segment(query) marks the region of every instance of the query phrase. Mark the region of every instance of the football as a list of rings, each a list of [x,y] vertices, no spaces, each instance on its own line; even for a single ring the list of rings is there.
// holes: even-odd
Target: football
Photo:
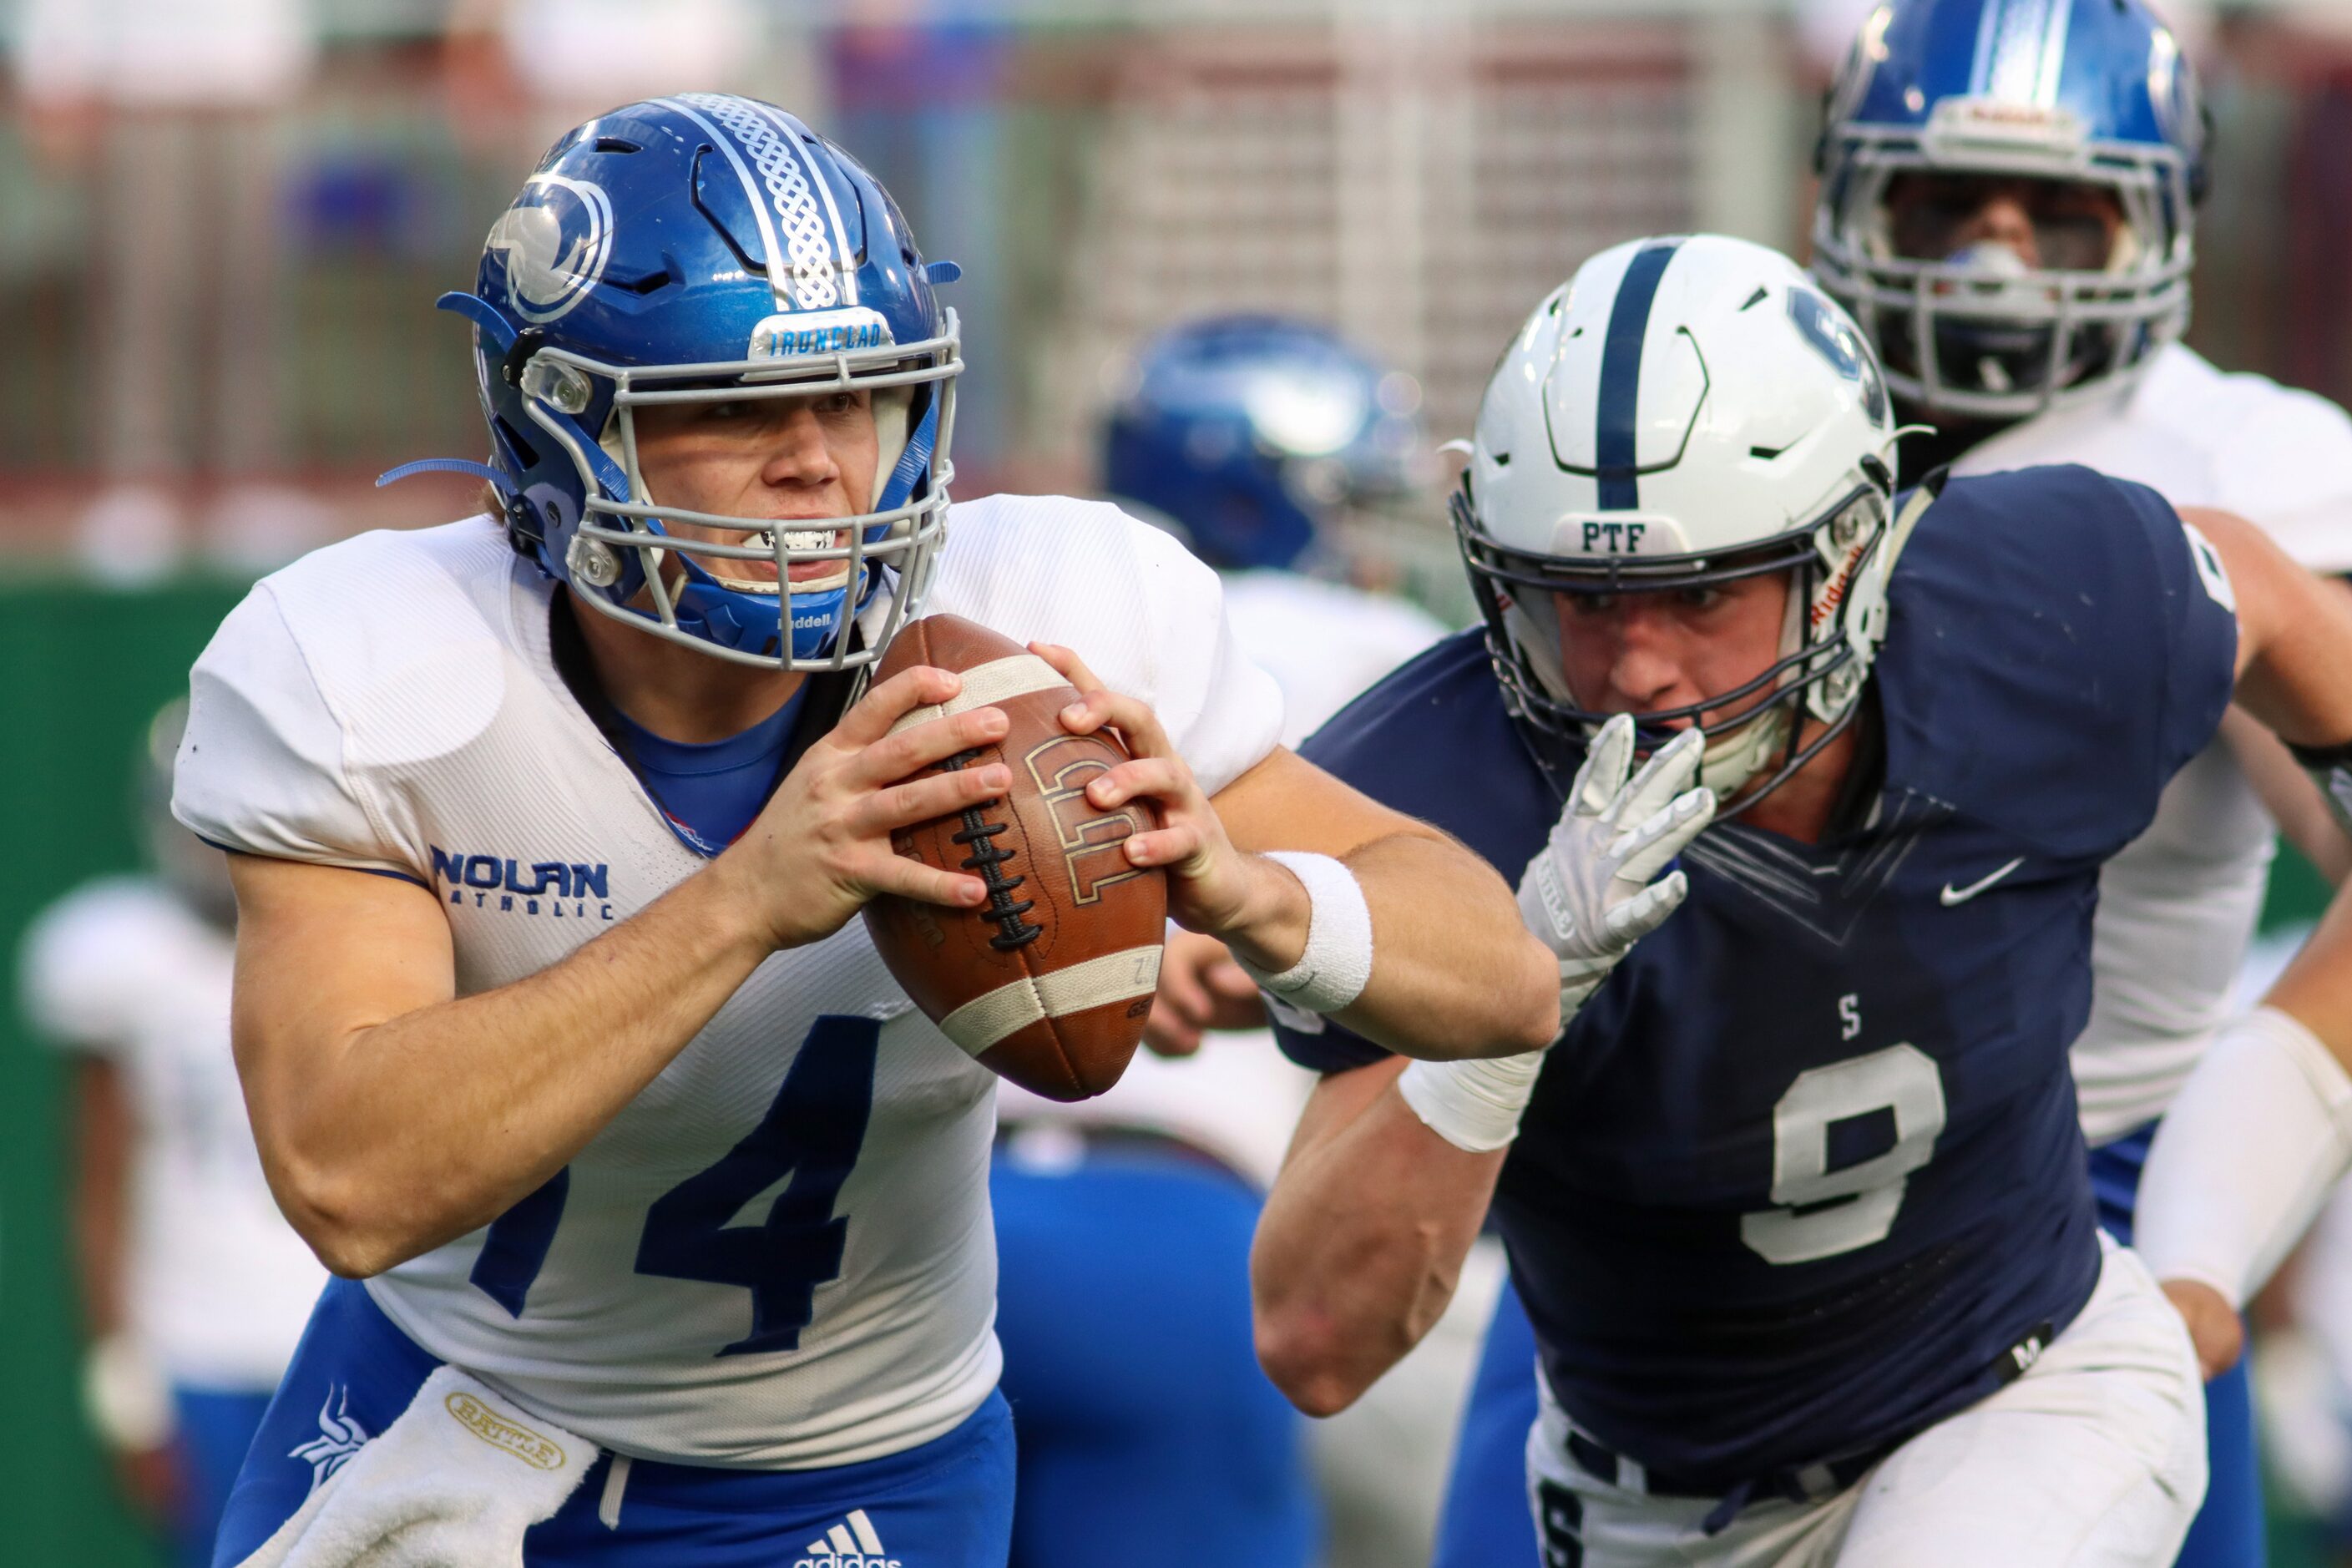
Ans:
[[[1003,710],[1011,727],[998,744],[957,754],[939,769],[1006,763],[1013,782],[1004,798],[893,834],[895,851],[935,868],[980,875],[990,888],[987,904],[966,910],[884,895],[866,906],[866,923],[893,977],[950,1039],[1000,1076],[1053,1100],[1077,1100],[1103,1093],[1118,1081],[1139,1046],[1157,982],[1167,917],[1164,872],[1129,864],[1122,841],[1160,825],[1157,811],[1141,800],[1105,812],[1083,795],[1087,783],[1129,755],[1113,733],[1070,734],[1057,715],[1078,693],[1051,665],[1003,635],[957,616],[940,615],[915,621],[902,630],[876,670],[877,681],[918,664],[959,673],[963,689],[947,704],[919,707],[898,721],[896,730],[984,705]]]

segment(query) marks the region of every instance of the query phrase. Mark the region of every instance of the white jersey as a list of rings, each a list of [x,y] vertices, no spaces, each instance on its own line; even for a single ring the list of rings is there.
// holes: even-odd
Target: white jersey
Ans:
[[[2231,990],[2259,918],[2274,845],[2274,826],[2227,749],[2218,740],[2174,777],[2147,831],[2105,868],[2094,931],[2095,994],[2089,1023],[2072,1051],[2084,1134],[2095,1144],[2110,1141],[2161,1115],[2231,1007]],[[2071,462],[2150,486],[2178,507],[2219,507],[2252,520],[2306,567],[2322,572],[2352,571],[2352,419],[2328,401],[2250,374],[2226,374],[2179,344],[2160,350],[2142,378],[2118,401],[2047,415],[2002,433],[1971,450],[1954,470],[1970,474]]]
[[[1316,1076],[1284,1058],[1266,1030],[1210,1034],[1195,1056],[1171,1060],[1141,1051],[1112,1090],[1095,1099],[1070,1103],[1051,1101],[1007,1084],[1001,1089],[1000,1114],[1009,1123],[1135,1128],[1181,1140],[1215,1156],[1262,1187],[1270,1187]],[[1408,601],[1283,572],[1253,570],[1224,578],[1226,615],[1243,652],[1275,678],[1286,701],[1282,743],[1295,747],[1359,694],[1448,634],[1445,626]]]
[[[827,941],[771,956],[677,1058],[574,1158],[564,1177],[497,1223],[369,1280],[375,1302],[418,1343],[591,1441],[630,1455],[719,1467],[795,1468],[844,1465],[915,1447],[953,1428],[995,1384],[994,1258],[986,1195],[994,1079],[912,1007],[856,919]],[[202,837],[251,853],[389,873],[429,887],[449,916],[461,995],[530,976],[636,911],[706,864],[683,844],[567,689],[550,657],[550,582],[485,518],[419,532],[368,534],[320,552],[264,581],[226,623],[196,666],[173,807]],[[1169,539],[1098,503],[994,497],[957,506],[927,608],[1077,648],[1108,684],[1150,702],[1206,787],[1217,789],[1270,752],[1281,720],[1277,690],[1230,642],[1216,578]]]
[[[1450,628],[1409,601],[1283,572],[1258,571],[1229,574],[1225,580],[1227,616],[1244,652],[1275,677],[1286,703],[1283,743],[1294,748],[1358,695],[1448,634]]]
[[[121,877],[88,884],[47,908],[27,932],[20,952],[20,995],[34,1029],[60,1047],[104,1056],[121,1071],[135,1132],[130,1187],[124,1306],[129,1328],[175,1384],[267,1392],[276,1387],[327,1276],[278,1212],[259,1165],[231,1054],[229,1026],[234,940],[149,878]]]

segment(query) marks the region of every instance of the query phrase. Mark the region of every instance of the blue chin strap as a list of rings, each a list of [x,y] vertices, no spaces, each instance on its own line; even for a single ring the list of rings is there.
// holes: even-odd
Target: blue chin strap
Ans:
[[[719,646],[763,657],[774,657],[779,640],[779,616],[790,614],[792,658],[811,660],[828,655],[854,616],[866,607],[880,583],[880,569],[871,562],[861,566],[864,580],[819,593],[793,595],[783,584],[773,596],[729,588],[683,551],[677,556],[687,579],[674,598],[680,629]],[[906,505],[929,472],[936,444],[940,399],[935,394],[871,510],[883,513]],[[868,545],[882,543],[890,526],[876,525],[863,531]],[[666,533],[658,519],[649,526]],[[857,592],[851,608],[852,587]]]
[[[448,458],[418,459],[400,465],[379,475],[374,482],[375,488],[382,488],[423,473],[447,473],[466,475],[482,479],[492,485],[503,499],[511,500],[518,490],[510,478],[490,464],[469,459]]]

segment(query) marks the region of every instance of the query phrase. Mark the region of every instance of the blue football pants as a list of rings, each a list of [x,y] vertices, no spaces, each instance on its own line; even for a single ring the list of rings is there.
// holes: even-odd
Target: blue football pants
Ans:
[[[1009,1546],[1014,1458],[1011,1418],[1002,1398],[993,1394],[957,1428],[926,1445],[865,1463],[816,1470],[741,1471],[638,1460],[629,1469],[612,1526],[599,1517],[613,1460],[603,1455],[552,1518],[527,1532],[525,1568],[790,1568],[812,1561],[820,1568],[880,1568],[895,1560],[917,1568],[1004,1568]],[[234,1568],[299,1508],[345,1435],[382,1433],[405,1408],[438,1363],[393,1325],[358,1284],[337,1279],[327,1286],[230,1497],[213,1559],[215,1568]],[[811,1545],[831,1540],[838,1547],[813,1554]]]
[[[1300,1419],[1258,1370],[1253,1343],[1246,1258],[1261,1200],[1238,1178],[1183,1152],[1141,1149],[1092,1152],[1070,1169],[1033,1169],[1000,1151],[991,1179],[1001,1266],[998,1330],[1004,1354],[1003,1388],[1020,1438],[1013,1558],[1015,1568],[1302,1568],[1313,1559],[1320,1527]]]

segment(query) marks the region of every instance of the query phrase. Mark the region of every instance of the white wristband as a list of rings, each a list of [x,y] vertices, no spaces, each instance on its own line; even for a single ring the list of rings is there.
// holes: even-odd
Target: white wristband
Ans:
[[[1309,920],[1305,950],[1297,962],[1279,974],[1268,974],[1236,958],[1249,976],[1278,1001],[1310,1013],[1329,1014],[1346,1007],[1360,994],[1371,975],[1373,939],[1370,916],[1363,892],[1352,872],[1341,861],[1318,854],[1276,851],[1264,857],[1285,867],[1300,881],[1308,898]]]
[[[1548,1052],[1538,1051],[1508,1057],[1441,1062],[1412,1060],[1399,1079],[1399,1091],[1417,1116],[1447,1142],[1470,1152],[1487,1152],[1513,1142]]]
[[[2302,1023],[2276,1008],[2263,1007],[2231,1025],[2210,1047],[2158,1130],[2139,1186],[2135,1245],[2158,1279],[2205,1282],[2238,1308],[2258,1291],[2308,1226],[2352,1158],[2352,1079],[2327,1047]]]

